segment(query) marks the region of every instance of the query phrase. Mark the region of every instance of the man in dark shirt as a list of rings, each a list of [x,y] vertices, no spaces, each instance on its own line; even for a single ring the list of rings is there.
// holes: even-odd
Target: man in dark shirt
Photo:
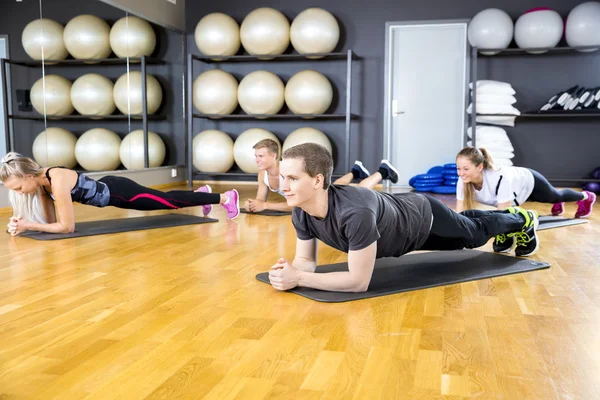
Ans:
[[[292,147],[284,152],[280,166],[283,183],[282,188],[289,206],[293,207],[292,221],[297,233],[296,255],[291,265],[281,257],[268,273],[273,288],[285,290],[300,286],[332,291],[367,291],[376,259],[386,257],[397,257],[415,250],[450,250],[479,247],[487,243],[490,238],[503,234],[516,237],[516,256],[530,256],[538,250],[539,242],[535,232],[538,224],[537,213],[515,207],[491,211],[471,210],[458,214],[433,197],[416,193],[390,194],[359,187],[330,185],[333,168],[333,159],[325,148],[312,142]],[[317,239],[330,246],[348,254],[349,272],[314,273],[317,263]]]

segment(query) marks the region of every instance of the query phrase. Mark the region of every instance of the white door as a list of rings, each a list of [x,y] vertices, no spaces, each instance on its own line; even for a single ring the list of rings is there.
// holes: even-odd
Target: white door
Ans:
[[[6,138],[9,134],[9,132],[5,132],[5,121],[8,116],[4,114],[4,97],[3,88],[1,84],[0,85],[0,157],[2,157],[7,153],[6,144]],[[8,39],[5,37],[0,37],[0,58],[8,58]],[[0,83],[2,82],[2,75],[6,72],[0,69]]]
[[[384,150],[384,157],[390,160],[400,173],[397,185],[407,187],[410,178],[415,175],[426,173],[432,166],[455,162],[455,156],[463,146],[465,134],[468,68],[469,53],[467,39],[467,21],[388,23],[386,33],[386,80]]]

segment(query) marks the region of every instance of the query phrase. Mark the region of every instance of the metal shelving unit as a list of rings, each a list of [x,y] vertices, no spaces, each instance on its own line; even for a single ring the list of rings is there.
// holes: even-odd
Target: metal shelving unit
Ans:
[[[166,116],[158,114],[148,115],[146,89],[147,91],[146,74],[147,65],[153,65],[164,64],[162,60],[150,57],[142,56],[143,57],[126,59],[118,58],[92,59],[73,59],[40,61],[36,60],[0,59],[0,67],[4,73],[2,75],[2,84],[4,96],[4,112],[6,116],[5,120],[6,144],[7,151],[14,151],[14,134],[11,128],[10,120],[47,121],[45,120],[70,122],[77,121],[116,121],[120,122],[132,120],[141,121],[144,134],[144,167],[149,169],[148,132],[148,121],[166,120]],[[121,114],[114,114],[106,116],[91,116],[76,114],[65,116],[53,116],[13,114],[9,114],[8,104],[12,104],[12,93],[8,91],[7,73],[12,65],[32,68],[37,67],[52,68],[68,66],[109,66],[120,65],[139,66],[142,78],[142,114],[129,115]]]
[[[516,48],[494,49],[480,49],[476,47],[471,47],[470,82],[476,83],[477,79],[477,63],[480,51],[491,52],[497,53],[492,55],[481,54],[481,56],[489,58],[495,57],[518,56],[553,56],[568,53],[573,53],[600,49],[600,45],[596,46],[581,46],[575,47],[561,46],[549,48]],[[535,110],[530,110],[523,112],[517,116],[510,114],[485,114],[485,116],[500,117],[514,117],[515,121],[520,120],[561,119],[594,118],[600,118],[600,110],[596,111],[588,109],[581,110],[549,110],[545,111]],[[477,114],[476,105],[477,97],[475,89],[471,98],[472,108],[471,118],[472,136],[472,145],[476,148],[476,120]],[[556,178],[552,177],[547,180],[558,182],[600,182],[600,179],[584,178],[577,179],[571,178]],[[530,52],[545,52],[537,54]],[[589,54],[588,51],[582,54]]]
[[[202,176],[221,177],[242,177],[247,178],[256,177],[257,174],[236,172],[214,173],[201,173],[193,170],[193,136],[194,128],[193,123],[195,119],[214,120],[212,119],[225,120],[303,120],[307,119],[324,120],[345,120],[345,164],[349,169],[350,155],[351,121],[359,119],[358,115],[351,113],[352,95],[352,62],[361,59],[351,49],[345,52],[300,54],[287,54],[264,56],[241,55],[231,56],[199,56],[189,53],[187,59],[186,107],[188,111],[186,116],[187,134],[187,166],[188,186],[192,188],[194,178]],[[308,115],[287,113],[263,115],[250,115],[245,113],[222,115],[193,113],[194,108],[192,100],[193,95],[194,61],[205,64],[226,63],[263,62],[322,62],[337,61],[346,61],[346,85],[345,90],[346,96],[345,113],[331,114],[314,114]]]

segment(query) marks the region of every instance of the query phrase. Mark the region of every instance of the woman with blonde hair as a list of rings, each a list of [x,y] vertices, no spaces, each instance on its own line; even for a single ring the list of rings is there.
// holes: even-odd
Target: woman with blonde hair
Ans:
[[[14,216],[9,219],[8,230],[13,236],[20,234],[28,230],[52,233],[68,233],[74,231],[75,225],[73,202],[99,207],[112,206],[120,208],[149,211],[154,210],[176,209],[188,207],[203,206],[204,216],[212,210],[212,204],[220,204],[226,209],[229,220],[239,216],[239,195],[235,189],[220,194],[212,193],[209,186],[200,187],[196,192],[176,190],[165,192],[145,187],[128,178],[116,176],[106,176],[96,180],[75,170],[63,167],[42,167],[32,159],[11,151],[3,158],[0,168],[0,180],[9,191],[9,198],[14,210]]]
[[[514,206],[519,206],[528,201],[554,204],[551,210],[553,216],[563,215],[565,202],[577,202],[578,208],[575,214],[575,218],[584,218],[590,216],[596,196],[593,192],[585,191],[581,192],[570,189],[563,189],[559,190],[553,187],[543,175],[532,169],[522,167],[508,166],[495,167],[492,157],[485,148],[465,147],[456,156],[457,172],[460,178],[457,182],[456,194],[457,200],[456,212],[474,209],[474,202],[496,207],[501,210]],[[502,252],[510,250],[515,238],[502,236],[496,238],[494,245],[494,250]]]

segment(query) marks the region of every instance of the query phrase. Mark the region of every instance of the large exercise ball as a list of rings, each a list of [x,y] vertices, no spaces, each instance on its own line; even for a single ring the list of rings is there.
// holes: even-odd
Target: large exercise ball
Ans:
[[[240,28],[237,22],[231,17],[223,13],[212,13],[203,17],[196,26],[194,36],[197,47],[202,54],[207,55],[217,55],[222,56],[235,55],[238,51],[241,45],[240,36]]]
[[[312,70],[303,70],[292,76],[287,83],[285,89],[285,101],[290,110],[295,114],[321,114],[325,112],[331,104],[333,97],[333,89],[331,84],[327,78],[322,73]]]
[[[121,139],[115,132],[102,128],[93,128],[82,134],[77,141],[75,148],[76,159],[81,167],[88,171],[108,171],[116,169],[121,163],[120,158],[120,151]]]
[[[528,11],[519,17],[515,24],[514,33],[515,42],[519,48],[553,48],[559,43],[564,31],[564,24],[560,15],[554,10],[547,8],[537,8]],[[529,53],[534,54],[544,53],[546,51],[529,51]]]
[[[32,105],[37,112],[43,115],[44,113],[49,116],[63,116],[70,115],[74,110],[71,100],[71,95],[72,82],[61,76],[51,74],[41,78],[35,82],[30,91],[30,97]]]
[[[90,73],[82,76],[75,80],[71,88],[71,101],[75,109],[82,115],[99,116],[103,116],[112,114],[116,107],[113,96],[113,84],[111,80],[98,74]]]
[[[249,54],[256,55],[274,55],[281,54],[286,50],[289,45],[290,39],[290,25],[288,19],[279,11],[272,8],[263,7],[254,10],[246,16],[242,22],[240,29],[240,36],[242,45]]]
[[[226,172],[231,169],[234,163],[233,149],[234,145],[233,139],[225,133],[219,130],[204,130],[195,136],[192,143],[193,153],[193,165],[199,172]]]
[[[513,21],[505,11],[495,8],[490,8],[481,11],[473,17],[468,26],[468,39],[471,45],[481,50],[488,49],[503,49],[507,48],[513,39],[514,27]],[[481,51],[481,54],[492,55],[498,52],[491,52]]]
[[[235,141],[233,150],[235,162],[245,173],[258,173],[258,167],[255,158],[255,151],[253,147],[255,144],[264,139],[272,139],[280,145],[278,138],[273,133],[261,128],[252,128],[245,131],[241,134],[238,137]]]
[[[142,93],[142,75],[140,71],[129,71],[129,78],[127,73],[123,74],[115,83],[113,91],[113,97],[117,108],[125,115],[132,114],[143,114]],[[146,88],[147,114],[154,114],[158,109],[162,102],[162,90],[160,84],[156,78],[149,74],[146,74]]]
[[[63,35],[64,29],[63,25],[53,20],[47,18],[34,20],[27,24],[22,33],[21,39],[24,50],[33,60],[42,60],[42,54],[44,60],[62,60],[67,58],[69,54],[63,40]]]
[[[65,45],[69,53],[76,59],[99,59],[106,58],[111,54],[110,39],[110,27],[107,22],[93,15],[80,15],[70,20],[64,28],[63,36]]]
[[[320,145],[324,147],[328,150],[330,154],[333,154],[332,150],[332,146],[330,141],[326,135],[321,131],[317,129],[310,127],[302,127],[295,130],[289,134],[285,140],[283,145],[282,152],[284,152],[288,149],[297,145],[305,143],[315,143]]]
[[[120,162],[128,169],[141,169],[145,168],[144,161],[144,131],[140,129],[131,132],[124,137],[120,145]],[[148,130],[148,159],[150,168],[161,166],[166,156],[166,148],[164,143],[160,136],[154,132]]]
[[[109,39],[110,46],[113,52],[120,58],[139,58],[142,56],[150,56],[154,51],[156,44],[156,35],[151,25],[145,20],[135,16],[127,16],[120,19],[114,24],[110,30]]]
[[[32,151],[35,161],[43,167],[58,166],[63,166],[69,168],[74,168],[77,164],[77,160],[75,154],[75,150],[77,139],[73,133],[62,128],[50,127],[38,134],[33,142]]]
[[[338,43],[340,34],[340,29],[336,19],[332,14],[325,10],[320,8],[308,8],[296,16],[293,21],[290,28],[290,40],[292,45],[296,51],[301,54],[312,53],[328,53],[334,50]]]
[[[238,101],[242,109],[248,114],[275,114],[283,108],[284,98],[285,86],[281,79],[275,74],[271,72],[262,70],[252,72],[244,77],[239,84],[238,91]]]
[[[219,115],[229,114],[236,109],[238,102],[238,83],[235,77],[229,73],[218,69],[213,69],[202,73],[193,81],[193,105],[200,113],[207,114],[221,114]]]
[[[600,2],[594,1],[590,1],[578,5],[572,9],[567,18],[565,33],[565,39],[570,47],[600,45]],[[585,50],[585,52],[598,50],[596,48]]]

